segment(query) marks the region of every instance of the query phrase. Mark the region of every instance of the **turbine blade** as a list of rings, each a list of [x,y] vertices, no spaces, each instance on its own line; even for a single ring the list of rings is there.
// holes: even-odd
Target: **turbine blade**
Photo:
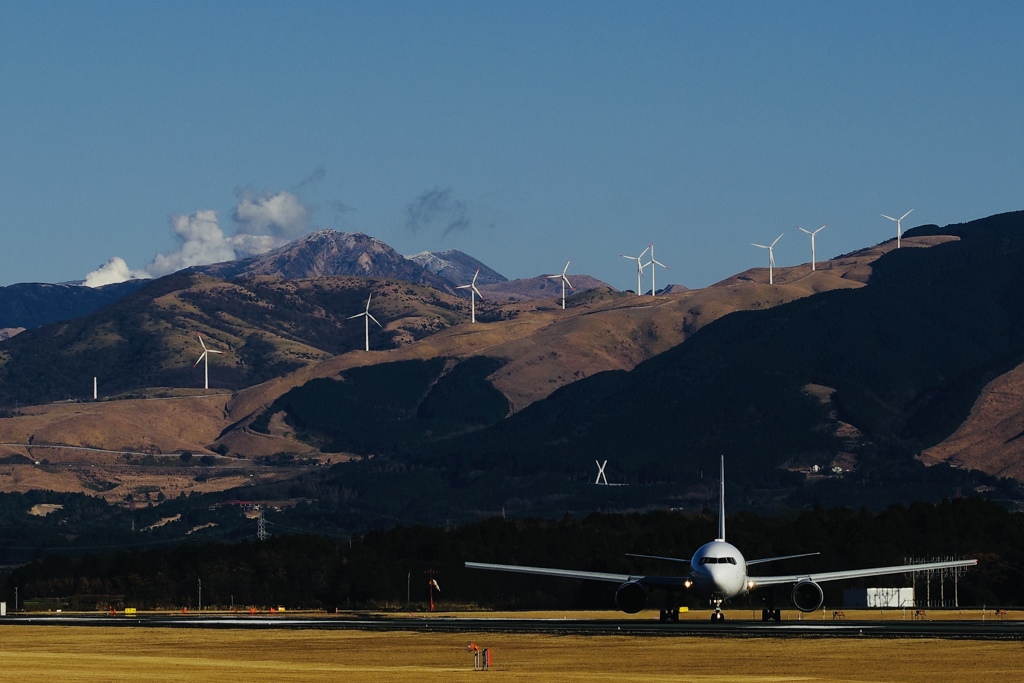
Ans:
[[[887,215],[883,214],[881,214],[881,216],[893,221],[897,221],[897,219]]]
[[[207,347],[206,347],[200,334],[197,331],[197,337],[199,340],[203,349],[205,351]]]
[[[354,319],[366,315],[365,311],[364,313],[360,313],[352,316],[350,316],[346,319]]]
[[[472,287],[472,291],[476,293],[476,296],[480,298],[482,300],[484,300],[484,298],[480,292],[474,284]]]
[[[913,210],[914,209],[911,209],[902,216],[901,216],[899,220],[903,220],[902,219],[907,217]]]
[[[805,229],[800,226],[796,226],[797,228],[798,229],[808,234],[813,234],[812,232]]]
[[[377,324],[382,327],[382,326],[372,314],[367,313],[368,318]]]
[[[775,245],[781,238],[784,234],[785,233],[781,234],[772,242],[771,246],[774,247]]]
[[[563,274],[562,278],[570,290],[574,291],[574,289],[567,277],[566,278]]]
[[[754,243],[751,244],[756,247],[768,249],[769,248],[768,246]]]
[[[207,352],[204,351],[204,353],[200,355],[195,364],[194,363],[194,367],[198,366],[199,363],[206,357],[207,353]]]

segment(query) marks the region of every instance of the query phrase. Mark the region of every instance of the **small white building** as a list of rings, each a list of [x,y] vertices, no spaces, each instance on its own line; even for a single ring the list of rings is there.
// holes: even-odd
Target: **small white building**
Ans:
[[[914,590],[911,586],[902,588],[878,588],[844,589],[843,594],[844,606],[850,608],[908,608],[915,607]]]

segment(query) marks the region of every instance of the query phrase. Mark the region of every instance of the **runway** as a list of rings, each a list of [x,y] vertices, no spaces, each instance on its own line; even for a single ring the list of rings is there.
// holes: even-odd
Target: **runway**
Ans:
[[[247,615],[192,616],[140,615],[136,617],[96,615],[22,615],[0,618],[0,625],[112,627],[137,628],[355,630],[383,632],[392,631],[449,633],[502,633],[603,636],[739,638],[915,638],[1024,641],[1024,621],[997,620],[977,621],[936,620],[932,621],[830,621],[808,619],[775,623],[736,619],[718,623],[690,620],[669,624],[643,620],[486,618],[343,616],[304,617]]]

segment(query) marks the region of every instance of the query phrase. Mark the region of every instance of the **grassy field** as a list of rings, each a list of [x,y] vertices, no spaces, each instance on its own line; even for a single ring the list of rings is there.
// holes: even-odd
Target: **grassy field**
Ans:
[[[494,634],[430,634],[403,632],[236,630],[30,626],[0,625],[0,671],[3,679],[27,683],[61,681],[105,682],[190,681],[324,681],[379,682],[402,680],[433,682],[479,681],[481,676],[512,681],[582,682],[587,681],[815,682],[820,681],[855,682],[898,681],[909,683],[960,680],[1017,681],[1024,666],[1024,647],[1021,643],[935,640],[637,638]],[[476,673],[466,644],[470,639],[493,652],[492,669]]]

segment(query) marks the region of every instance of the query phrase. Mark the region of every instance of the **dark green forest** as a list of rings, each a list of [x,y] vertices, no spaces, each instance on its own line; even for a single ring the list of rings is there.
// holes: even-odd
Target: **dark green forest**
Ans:
[[[454,527],[402,526],[343,537],[288,534],[276,522],[279,513],[268,512],[267,527],[273,536],[261,542],[250,537],[232,543],[201,540],[162,544],[157,536],[130,546],[112,543],[72,553],[51,553],[10,570],[3,579],[3,592],[10,604],[16,586],[23,606],[30,609],[103,609],[107,606],[174,609],[197,606],[199,581],[206,608],[285,605],[290,609],[422,609],[427,599],[427,570],[441,585],[440,608],[474,606],[485,608],[611,608],[613,586],[466,570],[465,561],[487,561],[619,572],[665,573],[679,569],[654,560],[629,559],[627,552],[687,557],[716,533],[717,516],[711,511],[693,515],[661,510],[640,514],[592,514],[582,518],[565,516],[559,520],[494,518]],[[979,558],[979,567],[968,570],[959,582],[960,605],[1024,605],[1024,589],[1018,579],[1024,566],[1024,517],[988,501],[968,497],[931,505],[892,506],[880,512],[815,508],[785,516],[764,517],[742,512],[729,516],[728,537],[750,559],[818,550],[819,556],[773,565],[779,572],[864,567],[955,556]],[[857,584],[826,584],[827,605],[840,605],[841,589]],[[871,579],[871,585],[904,585],[904,577]]]

